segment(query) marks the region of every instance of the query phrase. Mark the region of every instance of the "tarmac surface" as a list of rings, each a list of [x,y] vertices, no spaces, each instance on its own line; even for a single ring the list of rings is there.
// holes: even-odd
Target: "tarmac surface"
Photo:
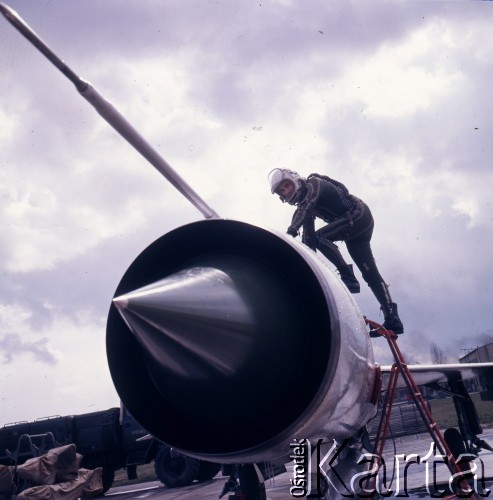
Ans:
[[[440,459],[435,459],[435,467],[430,459],[425,463],[414,463],[412,455],[419,455],[420,461],[429,455],[432,441],[428,434],[418,434],[387,441],[384,453],[384,459],[387,466],[387,476],[392,482],[387,483],[387,488],[393,492],[385,498],[439,498],[451,476],[449,469]],[[165,487],[158,481],[111,488],[105,496],[112,500],[122,500],[144,498],[173,500],[218,499],[222,491],[227,478],[219,474],[213,480],[175,489]],[[493,490],[493,452],[483,450],[471,464],[470,470],[474,470],[475,480],[470,483],[478,498],[490,496],[488,489]],[[293,475],[293,463],[286,464],[287,472],[265,481],[267,500],[288,500],[294,497],[290,494],[291,482]],[[493,429],[490,429],[479,437],[493,446]],[[330,492],[325,498],[350,498],[347,492],[342,496]],[[227,493],[222,499],[229,498]],[[439,490],[433,488],[434,483]],[[406,468],[406,458],[409,464]],[[393,467],[397,462],[398,468]],[[355,494],[353,498],[359,498]],[[466,498],[465,494],[461,497]]]

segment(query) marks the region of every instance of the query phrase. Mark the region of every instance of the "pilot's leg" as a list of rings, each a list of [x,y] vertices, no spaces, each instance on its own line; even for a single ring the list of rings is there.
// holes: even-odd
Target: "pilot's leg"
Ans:
[[[316,232],[317,243],[317,247],[322,254],[336,267],[341,279],[351,293],[360,293],[360,285],[354,274],[352,265],[347,264],[337,246],[329,237],[328,232],[328,228],[331,226],[327,226],[321,229]]]
[[[370,288],[380,304],[384,315],[384,321],[383,326],[397,334],[401,334],[404,330],[402,322],[399,317],[397,309],[397,304],[392,301],[388,287],[379,272],[374,258],[372,252],[369,239],[362,239],[358,240],[351,240],[346,242],[349,253],[360,270],[364,279]]]

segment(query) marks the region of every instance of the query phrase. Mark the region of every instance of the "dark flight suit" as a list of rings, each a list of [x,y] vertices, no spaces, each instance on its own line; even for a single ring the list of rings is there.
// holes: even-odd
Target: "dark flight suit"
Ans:
[[[362,200],[351,194],[343,184],[328,177],[317,174],[311,174],[307,179],[302,181],[302,188],[293,202],[297,207],[287,232],[295,237],[303,227],[302,241],[313,249],[317,249],[331,262],[335,265],[344,281],[344,275],[352,271],[345,261],[334,241],[344,241],[350,255],[361,272],[364,279],[382,307],[386,320],[385,328],[396,329],[395,333],[402,333],[402,324],[397,315],[397,308],[392,302],[388,288],[379,272],[371,249],[370,242],[374,226],[374,221],[370,209]],[[326,222],[325,226],[315,232],[315,220],[316,216]]]

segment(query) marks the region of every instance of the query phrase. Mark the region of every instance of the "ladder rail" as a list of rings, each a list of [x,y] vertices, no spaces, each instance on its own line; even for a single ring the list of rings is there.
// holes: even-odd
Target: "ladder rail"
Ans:
[[[391,394],[386,394],[384,404],[376,438],[374,452],[377,454],[380,466],[382,459],[387,433],[387,429],[389,425],[391,408],[384,406],[390,403],[390,407],[393,401],[396,389],[398,376],[401,375],[412,396],[414,402],[422,418],[433,441],[442,455],[447,458],[446,465],[453,476],[459,477],[463,472],[449,448],[440,429],[434,419],[427,405],[397,344],[397,337],[393,331],[385,329],[383,326],[365,317],[366,324],[375,332],[386,338],[396,363],[392,365],[387,391],[391,391]],[[458,484],[465,489],[462,491],[469,491],[469,485],[463,477]],[[458,497],[455,494],[444,498],[446,500]],[[373,488],[377,479],[377,475],[371,478],[374,480]],[[468,498],[477,498],[475,492]]]
[[[384,401],[382,407],[382,413],[376,435],[377,436],[374,448],[374,450],[380,458],[383,454],[383,448],[384,448],[388,430],[390,426],[391,411],[395,396],[395,391],[399,373],[397,367],[393,364]]]

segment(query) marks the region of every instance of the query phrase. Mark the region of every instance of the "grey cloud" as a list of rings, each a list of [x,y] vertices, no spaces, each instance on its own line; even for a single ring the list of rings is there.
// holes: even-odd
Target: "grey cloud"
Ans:
[[[49,343],[49,339],[45,337],[35,341],[23,340],[19,334],[10,333],[3,336],[0,340],[0,352],[2,352],[6,363],[10,363],[15,358],[23,354],[30,354],[34,357],[36,361],[40,361],[52,365],[57,363],[57,359],[50,349]]]
[[[244,133],[269,135],[266,124],[279,125],[278,135],[289,137],[290,125],[299,110],[297,96],[307,87],[337,80],[348,67],[357,67],[385,45],[398,44],[418,28],[437,22],[447,24],[459,19],[464,38],[491,18],[477,13],[478,2],[294,2],[286,8],[277,3],[180,1],[87,0],[83,2],[10,0],[11,4],[76,71],[89,80],[123,112],[123,102],[130,102],[137,117],[127,116],[139,128],[139,99],[147,98],[146,82],[136,82],[142,94],[129,97],[124,74],[113,74],[123,63],[172,57],[191,81],[187,101],[217,122],[217,128],[202,130],[197,123],[161,124],[159,119],[167,110],[157,109],[150,140],[162,148],[164,157],[202,193],[200,179],[217,179],[221,186],[211,204],[226,217],[237,204],[253,202],[269,197],[262,165],[246,165],[233,146]],[[419,175],[424,185],[438,173],[452,176],[468,174],[469,196],[480,201],[483,210],[490,210],[486,186],[491,185],[492,116],[488,101],[491,63],[472,57],[458,44],[453,53],[434,51],[430,57],[461,67],[468,80],[450,96],[438,97],[430,106],[404,118],[392,119],[364,114],[361,102],[349,101],[335,111],[328,109],[324,123],[308,122],[328,151],[300,166],[308,173],[318,169],[347,183],[354,193],[369,202],[376,216],[374,253],[407,328],[401,342],[412,347],[413,357],[429,355],[426,340],[432,338],[451,355],[490,334],[493,273],[489,256],[493,236],[485,218],[472,228],[468,216],[451,211],[455,192],[444,188],[433,200],[442,213],[433,217],[421,208],[418,196],[415,206],[393,196],[388,186],[366,178],[364,160],[376,162],[384,155],[415,160],[413,174]],[[57,209],[48,224],[62,224],[60,242],[72,236],[71,208],[91,208],[107,222],[131,216],[133,203],[146,214],[141,224],[123,228],[120,235],[102,236],[94,246],[59,259],[51,270],[16,273],[3,270],[0,291],[6,301],[31,312],[28,328],[46,332],[59,314],[77,324],[77,313],[88,310],[96,318],[105,318],[115,287],[130,263],[150,242],[175,226],[201,217],[148,164],[106,128],[96,114],[67,81],[6,24],[0,29],[7,42],[0,65],[3,100],[1,105],[9,117],[17,102],[27,102],[14,138],[2,142],[2,168],[9,188],[23,190],[31,182],[56,187]],[[56,361],[46,338],[23,341],[18,332],[1,333],[0,350],[7,362],[23,352],[49,364]],[[378,304],[365,287],[356,299],[365,315],[380,321]],[[284,210],[273,203],[258,220],[268,225],[274,218],[267,211]],[[12,220],[0,212],[1,225],[7,231]],[[121,172],[119,163],[126,154],[131,160]],[[229,157],[220,157],[221,144]],[[4,257],[8,250],[0,246],[0,256]],[[263,126],[262,131],[252,131],[252,126]]]
[[[390,2],[378,2],[369,6],[347,2],[313,2],[286,6],[274,3],[261,4],[243,1],[238,3],[189,1],[181,2],[148,2],[144,10],[137,1],[127,1],[123,9],[121,2],[109,1],[63,2],[35,3],[18,0],[11,2],[27,20],[32,19],[40,33],[52,42],[52,47],[72,66],[90,73],[91,61],[95,64],[103,57],[132,58],[165,55],[176,55],[188,61],[190,73],[196,76],[190,98],[207,105],[217,112],[227,115],[241,117],[248,113],[254,100],[260,101],[259,106],[276,105],[272,98],[282,93],[285,81],[295,79],[302,85],[315,80],[321,75],[337,75],[350,57],[362,58],[384,42],[402,38],[408,31],[423,23],[420,9],[413,10]],[[252,89],[244,84],[245,75],[259,79]]]

